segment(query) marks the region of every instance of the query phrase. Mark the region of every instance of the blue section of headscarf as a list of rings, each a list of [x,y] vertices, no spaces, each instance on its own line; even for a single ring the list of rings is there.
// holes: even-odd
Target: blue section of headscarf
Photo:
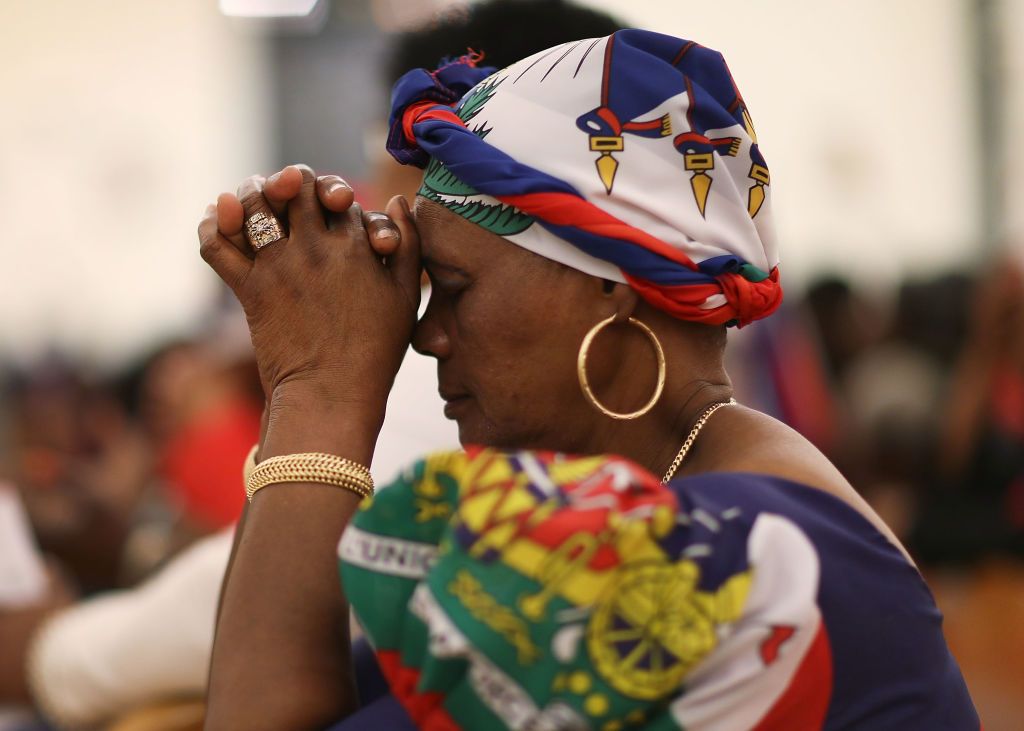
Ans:
[[[468,63],[456,61],[448,64],[431,73],[424,69],[414,69],[403,75],[392,89],[387,148],[400,164],[411,164],[421,168],[425,167],[429,161],[430,155],[419,147],[406,141],[402,131],[401,116],[410,104],[420,101],[433,101],[446,106],[455,105],[471,88],[498,70],[492,67],[476,67]]]

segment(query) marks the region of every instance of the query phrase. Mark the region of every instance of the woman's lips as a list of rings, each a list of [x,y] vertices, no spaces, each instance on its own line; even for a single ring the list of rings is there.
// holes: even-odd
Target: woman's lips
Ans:
[[[445,401],[444,410],[445,417],[452,420],[456,420],[459,413],[467,407],[470,401],[470,397],[466,394],[456,393],[441,393],[441,398]]]

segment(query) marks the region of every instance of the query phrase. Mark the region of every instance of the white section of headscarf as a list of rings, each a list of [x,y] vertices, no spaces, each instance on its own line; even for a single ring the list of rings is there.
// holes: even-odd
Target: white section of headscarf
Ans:
[[[754,181],[750,179],[752,141],[742,125],[705,132],[709,138],[732,136],[742,140],[735,158],[716,153],[705,219],[698,210],[682,155],[672,146],[672,137],[690,129],[686,114],[690,98],[684,93],[674,96],[638,118],[641,122],[670,113],[673,135],[660,138],[647,138],[627,133],[623,135],[624,150],[613,153],[619,163],[611,195],[607,193],[595,166],[598,154],[589,150],[589,136],[576,126],[576,118],[599,105],[605,44],[604,38],[584,57],[594,38],[536,54],[498,73],[505,79],[469,126],[489,128],[486,141],[520,162],[572,184],[592,205],[680,250],[697,263],[721,255],[734,255],[767,272],[779,263],[771,211],[771,188],[765,187],[765,200],[755,220],[747,212],[747,194]],[[506,238],[526,249],[589,274],[620,282],[625,280],[617,267],[588,255],[534,223],[526,232]]]

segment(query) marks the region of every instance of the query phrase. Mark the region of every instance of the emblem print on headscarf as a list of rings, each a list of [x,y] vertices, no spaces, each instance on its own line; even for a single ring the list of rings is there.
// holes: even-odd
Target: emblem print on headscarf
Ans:
[[[644,121],[637,121],[644,111],[636,111],[636,98],[624,84],[613,84],[613,52],[616,36],[612,36],[606,44],[601,92],[601,105],[577,118],[577,127],[589,135],[590,150],[599,153],[595,165],[607,193],[611,194],[619,163],[612,153],[624,151],[623,132],[650,138],[668,137],[672,132],[671,119],[669,113]]]
[[[679,135],[672,141],[678,152],[683,155],[685,169],[691,173],[691,187],[701,215],[705,216],[708,197],[713,180],[708,173],[715,165],[714,153],[730,157],[738,156],[743,140],[734,136],[709,138],[708,131],[740,124],[750,139],[749,154],[752,163],[747,177],[755,182],[748,191],[748,212],[752,219],[757,215],[766,197],[764,187],[770,183],[769,171],[757,145],[757,138],[749,111],[722,56],[692,41],[687,41],[671,64],[682,72],[689,103],[686,114],[691,131]],[[691,53],[697,62],[691,73],[687,73],[686,59]],[[723,100],[731,100],[726,107]]]
[[[686,115],[689,131],[676,135],[671,142],[684,159],[684,169],[691,174],[690,183],[696,205],[702,217],[706,217],[707,206],[713,180],[710,173],[715,167],[715,154],[735,158],[742,150],[743,140],[734,135],[711,136],[713,130],[724,129],[740,124],[750,138],[749,151],[751,166],[748,176],[753,182],[748,192],[747,210],[752,219],[757,215],[766,197],[765,188],[770,182],[768,168],[758,149],[756,136],[748,109],[721,55],[692,41],[673,38],[681,45],[670,64],[679,72],[688,101]],[[590,150],[600,154],[595,162],[598,174],[608,194],[612,193],[613,184],[620,162],[612,153],[625,151],[624,132],[653,139],[668,136],[673,132],[670,113],[640,121],[646,111],[653,109],[679,91],[674,82],[669,85],[655,83],[637,84],[635,78],[629,78],[629,48],[622,45],[616,33],[606,42],[601,90],[601,105],[577,118],[576,127],[589,135]],[[690,52],[695,64],[686,65]],[[653,89],[659,90],[656,97],[648,93]],[[731,99],[727,107],[722,102]]]

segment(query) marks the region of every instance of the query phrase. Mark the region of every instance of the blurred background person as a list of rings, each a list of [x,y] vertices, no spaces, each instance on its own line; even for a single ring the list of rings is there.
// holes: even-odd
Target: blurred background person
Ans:
[[[935,445],[934,484],[925,497],[914,535],[917,551],[926,562],[976,563],[989,555],[1024,557],[1024,278],[1021,270],[1013,261],[1004,261],[976,280],[961,310],[960,340],[953,354],[944,402],[932,429]]]

